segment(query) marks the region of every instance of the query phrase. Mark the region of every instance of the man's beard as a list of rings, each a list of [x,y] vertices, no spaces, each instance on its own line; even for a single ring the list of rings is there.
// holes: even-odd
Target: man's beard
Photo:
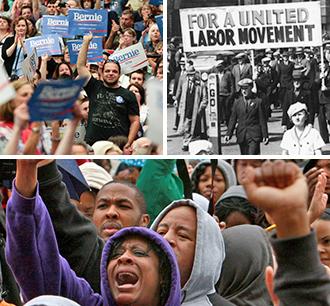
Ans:
[[[106,86],[111,87],[116,87],[114,86],[118,85],[118,83],[119,79],[117,79],[111,82],[109,82],[104,79],[103,78],[103,82],[104,82]]]

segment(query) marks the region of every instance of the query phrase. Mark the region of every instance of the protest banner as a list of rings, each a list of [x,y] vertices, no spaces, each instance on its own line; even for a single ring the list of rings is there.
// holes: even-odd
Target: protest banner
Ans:
[[[43,35],[50,34],[58,34],[63,37],[66,38],[72,38],[73,36],[68,34],[69,28],[69,23],[67,17],[63,15],[57,16],[50,15],[46,15],[42,17],[42,33]]]
[[[143,47],[141,43],[138,43],[131,46],[121,50],[117,51],[116,51],[108,58],[115,60],[120,63],[121,68],[121,72],[122,74],[126,74],[142,68],[148,65],[148,63],[146,55]]]
[[[90,32],[95,36],[107,36],[108,16],[108,10],[80,9],[69,9],[68,13],[69,29],[69,35],[84,35]]]
[[[49,55],[57,55],[62,53],[60,45],[60,39],[58,34],[49,34],[51,35],[46,35],[38,36],[30,38],[25,41],[25,45],[28,54],[33,52],[33,48],[36,48],[38,57],[41,56],[48,54]]]
[[[33,81],[33,77],[38,67],[38,58],[36,50],[36,48],[33,48],[33,50],[32,54],[28,54],[26,58],[24,60],[22,64],[22,69],[23,73],[31,83]]]
[[[80,93],[82,87],[87,79],[83,79],[71,80],[60,80],[46,81],[39,83],[29,102],[29,112],[31,121],[43,121],[62,120],[66,118],[72,119],[72,108]]]
[[[6,103],[12,99],[15,98],[16,94],[16,93],[12,85],[9,81],[9,78],[7,73],[3,65],[0,65],[0,105]]]
[[[162,38],[163,38],[163,15],[158,15],[160,16],[156,16],[155,19],[157,24]]]
[[[301,2],[297,3],[273,4],[240,6],[180,9],[180,19],[183,42],[184,52],[205,51],[236,50],[274,48],[280,48],[314,46],[320,46],[322,43],[322,36],[320,2]]]
[[[87,62],[90,63],[94,63],[101,62],[103,61],[103,57],[102,38],[98,37],[94,37],[90,43],[89,46],[87,54]],[[81,40],[70,40],[72,41],[67,41],[67,43],[70,59],[70,63],[72,64],[76,64],[77,62],[78,54],[81,48],[83,41]]]

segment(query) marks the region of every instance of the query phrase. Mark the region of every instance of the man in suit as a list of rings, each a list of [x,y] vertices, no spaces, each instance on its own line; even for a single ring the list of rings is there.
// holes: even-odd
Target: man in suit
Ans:
[[[177,101],[176,96],[177,91],[179,86],[182,86],[182,83],[185,78],[186,78],[185,67],[186,63],[184,59],[181,59],[179,63],[180,69],[180,70],[175,73],[174,83],[173,90],[173,94],[172,98],[174,102],[175,110],[175,122],[173,128],[173,130],[177,130],[178,128],[180,117],[178,113],[179,106],[179,102],[181,101]]]
[[[268,131],[266,118],[262,100],[255,95],[252,91],[253,81],[247,78],[238,82],[238,84],[241,89],[241,94],[234,102],[232,112],[229,123],[227,134],[224,139],[226,143],[228,143],[233,134],[237,122],[236,132],[237,142],[240,147],[241,155],[256,155],[260,154],[260,142],[262,141],[266,144],[268,144]]]
[[[248,61],[247,56],[243,53],[239,53],[236,57],[238,61],[238,63],[237,64],[233,66],[232,71],[235,83],[235,92],[239,94],[240,88],[238,84],[239,81],[245,78],[252,78],[252,67],[250,63],[248,63]]]
[[[207,101],[206,90],[205,86],[202,85],[199,73],[195,70],[193,66],[188,66],[186,72],[186,77],[182,82],[182,86],[178,87],[176,98],[179,103],[179,109],[178,113],[180,117],[180,120],[178,130],[179,133],[183,132],[183,142],[182,151],[188,151],[190,141],[196,136],[196,124],[199,117],[198,115],[203,108],[204,110]]]

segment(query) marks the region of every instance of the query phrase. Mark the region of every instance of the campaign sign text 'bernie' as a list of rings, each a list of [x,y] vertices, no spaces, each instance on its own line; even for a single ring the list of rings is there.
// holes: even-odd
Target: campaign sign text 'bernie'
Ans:
[[[82,87],[86,80],[87,79],[79,79],[75,80],[57,80],[41,82],[34,92],[29,102],[29,110],[31,121],[45,121],[69,119],[73,117],[72,112],[73,106],[80,93]]]
[[[314,46],[320,46],[322,43],[322,36],[320,2],[301,2],[297,3],[273,4],[241,6],[185,9],[180,10],[180,20],[183,39],[183,47],[185,52],[203,51],[236,50],[274,48],[280,48]]]
[[[121,50],[117,51],[110,56],[109,58],[115,60],[120,63],[121,69],[121,73],[124,74],[130,73],[134,71],[142,68],[148,65],[147,57],[146,56],[145,52],[141,43],[138,43],[131,46]]]
[[[38,57],[42,56],[46,54],[51,55],[57,55],[62,53],[60,46],[59,36],[56,34],[52,34],[50,35],[44,35],[30,38],[25,41],[25,46],[27,50],[27,53],[30,54],[33,52],[33,48],[36,48],[37,54]]]
[[[69,9],[68,13],[69,27],[69,34],[74,35],[84,35],[92,32],[94,36],[107,36],[107,32],[108,12],[107,10],[98,10],[90,9],[86,10],[80,9]]]
[[[103,60],[102,51],[103,53],[102,42],[102,38],[100,37],[94,37],[90,43],[89,46],[87,54],[87,62],[89,63],[93,63],[102,62]],[[70,63],[75,64],[77,63],[78,54],[81,48],[83,41],[81,40],[69,40],[71,41],[67,41],[67,43],[70,59]]]
[[[44,15],[42,19],[42,34],[58,34],[64,38],[71,37],[73,36],[68,34],[69,24],[68,20],[66,16],[60,16]]]

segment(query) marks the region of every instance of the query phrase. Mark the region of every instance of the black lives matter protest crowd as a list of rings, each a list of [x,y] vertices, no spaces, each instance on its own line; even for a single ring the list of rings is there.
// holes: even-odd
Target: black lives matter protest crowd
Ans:
[[[221,160],[62,160],[22,160],[1,162],[2,202],[0,217],[1,242],[0,247],[0,288],[1,306],[16,305],[38,306],[90,305],[151,305],[156,306],[203,305],[247,305],[260,306],[299,305],[320,306],[330,305],[330,207],[329,203],[330,183],[330,160],[255,160],[251,159]]]
[[[161,86],[163,70],[162,55],[162,38],[154,17],[162,14],[162,5],[151,5],[148,1],[120,0],[106,0],[102,3],[94,0],[22,0],[8,1],[1,1],[0,14],[0,36],[1,62],[11,80],[17,96],[0,107],[0,154],[160,154],[162,141],[148,138],[148,124],[153,108],[162,108],[162,97],[150,93],[150,87]],[[62,47],[62,54],[39,57],[38,69],[30,83],[23,74],[22,64],[27,54],[25,40],[42,34],[42,16],[67,16],[70,9],[103,9],[109,12],[107,35],[103,40],[103,61],[99,63],[86,63],[86,54],[91,35],[84,35],[83,44],[76,64],[70,63],[70,58],[65,38]],[[29,122],[29,99],[40,81],[74,79],[78,77],[86,77],[87,81],[73,109],[74,118],[70,120],[46,122]],[[121,73],[121,66],[118,62],[109,60],[109,56],[138,42],[142,43],[148,59],[148,65],[127,75]],[[97,114],[102,114],[102,125],[98,121]],[[158,84],[153,83],[156,79]]]
[[[217,90],[216,94],[219,111],[219,124],[218,137],[224,136],[221,142],[228,143],[234,134],[236,127],[236,140],[242,154],[260,154],[260,143],[268,144],[270,132],[268,126],[271,119],[277,111],[282,111],[281,125],[283,134],[279,152],[286,155],[301,154],[315,155],[322,154],[322,149],[329,140],[329,133],[328,126],[330,118],[329,106],[330,102],[330,44],[325,35],[323,49],[316,47],[301,48],[297,42],[297,48],[255,50],[254,55],[255,68],[252,70],[252,59],[250,49],[242,52],[222,51],[214,52],[217,56],[215,65],[207,71],[200,71],[194,67],[197,57],[191,52],[183,52],[183,47],[179,37],[170,39],[168,54],[168,81],[171,86],[168,104],[176,107],[173,130],[183,137],[182,151],[213,153],[211,147],[206,141],[204,148],[189,150],[189,144],[198,139],[209,139],[207,118],[210,114],[205,113],[211,99],[208,87],[208,76],[212,73],[216,74]],[[321,64],[321,50],[323,50],[324,62],[323,68]],[[318,120],[318,129],[314,126]],[[199,48],[202,56],[203,48]],[[220,153],[213,149],[214,154]]]

